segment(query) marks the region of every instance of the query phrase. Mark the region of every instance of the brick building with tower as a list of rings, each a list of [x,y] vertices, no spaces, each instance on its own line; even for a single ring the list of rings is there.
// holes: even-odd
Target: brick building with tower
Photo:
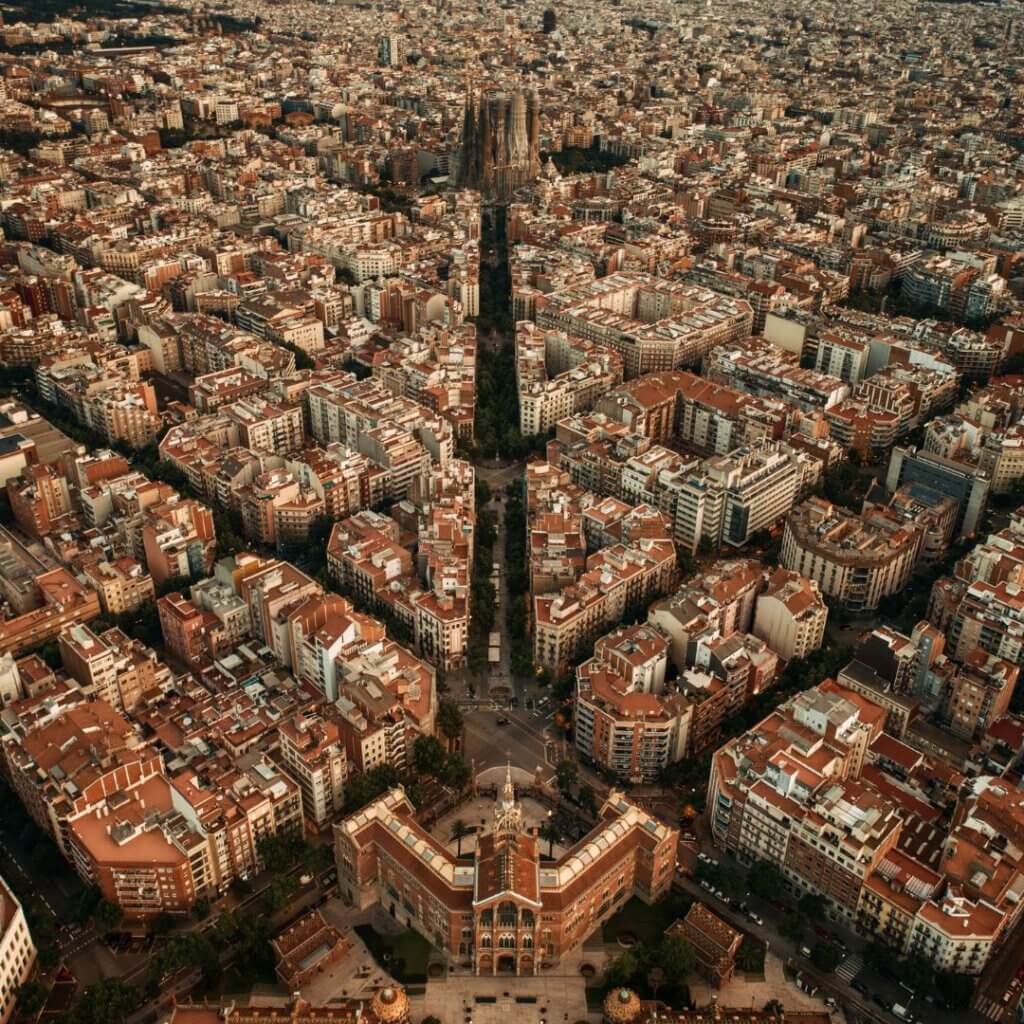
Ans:
[[[578,946],[634,894],[650,904],[668,893],[676,860],[678,833],[612,789],[599,814],[597,825],[557,859],[542,862],[537,831],[526,828],[510,770],[495,805],[493,827],[480,837],[474,855],[458,858],[417,823],[412,803],[398,787],[335,826],[335,849],[340,893],[361,909],[378,903],[399,922],[420,932],[453,959],[482,975],[535,974]]]

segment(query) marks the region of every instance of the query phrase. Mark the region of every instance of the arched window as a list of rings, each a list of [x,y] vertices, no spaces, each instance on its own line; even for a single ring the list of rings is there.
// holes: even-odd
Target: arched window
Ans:
[[[517,922],[518,915],[516,905],[508,900],[499,905],[498,910],[498,920],[499,926],[510,927],[515,927]]]
[[[526,928],[533,928],[535,925],[535,920],[534,913],[528,909],[524,909],[521,913],[521,927]]]
[[[492,940],[490,935],[485,934],[481,936],[481,946],[485,948],[491,948]]]
[[[487,909],[482,912],[480,916],[480,927],[489,928],[493,926],[493,917],[491,909]]]
[[[528,949],[533,949],[533,938],[528,935],[523,937],[522,944],[523,948]]]
[[[515,936],[511,934],[502,934],[499,938],[499,948],[506,949],[515,949]]]

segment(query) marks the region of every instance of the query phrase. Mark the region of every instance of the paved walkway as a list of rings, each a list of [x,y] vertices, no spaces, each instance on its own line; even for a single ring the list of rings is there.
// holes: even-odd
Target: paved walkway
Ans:
[[[533,977],[507,975],[484,977],[456,964],[449,964],[449,974],[429,979],[422,994],[410,995],[411,1019],[416,1022],[431,1014],[447,1024],[508,1024],[510,1016],[515,1024],[573,1024],[584,1019],[596,1024],[601,1014],[588,1012],[584,979],[580,972],[581,964],[591,964],[599,978],[608,960],[622,951],[616,945],[597,942],[568,953],[556,966]],[[332,1001],[354,997],[368,998],[379,988],[394,981],[378,964],[354,930],[355,925],[371,923],[382,933],[400,928],[378,908],[360,912],[338,900],[329,900],[322,909],[326,919],[344,933],[353,946],[348,955],[302,988],[303,997],[314,1005],[329,1005]],[[721,1007],[759,1008],[776,998],[789,1010],[822,1010],[823,999],[809,996],[785,978],[782,960],[769,951],[765,958],[764,980],[749,980],[740,973],[720,990],[714,990],[695,973],[688,980],[692,999],[698,1007],[711,1004],[713,995]],[[833,1012],[837,1024],[845,1021],[841,1014]]]
[[[446,1024],[507,1024],[511,1020],[518,1024],[539,1024],[543,1020],[551,1024],[570,1024],[587,1016],[583,977],[546,972],[536,977],[518,977],[514,976],[482,977],[460,974],[442,980],[429,982],[424,995],[411,997],[411,1018],[415,1021],[429,1015],[437,1016]]]
[[[303,997],[314,1006],[328,1005],[332,1000],[357,997],[368,998],[379,988],[395,980],[379,965],[354,929],[356,925],[371,924],[382,933],[394,928],[396,923],[376,907],[363,911],[347,906],[340,899],[331,899],[320,908],[325,920],[339,929],[352,946],[346,956],[302,986]]]
[[[692,1001],[698,1006],[708,1005],[715,994],[719,1005],[738,1009],[761,1008],[772,999],[778,999],[787,1010],[816,1010],[820,1012],[824,1009],[823,998],[809,996],[785,978],[783,961],[770,952],[766,955],[764,969],[764,980],[748,980],[740,971],[720,990],[713,989],[699,976],[693,975],[688,980]],[[844,1020],[838,1011],[832,1011],[837,1022]]]

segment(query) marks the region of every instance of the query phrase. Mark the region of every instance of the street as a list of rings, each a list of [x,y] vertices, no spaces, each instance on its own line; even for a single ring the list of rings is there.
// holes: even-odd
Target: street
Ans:
[[[774,953],[814,980],[823,996],[830,994],[858,1016],[849,1018],[891,1024],[900,1020],[877,1003],[879,999],[890,1005],[897,1002],[908,1008],[914,1019],[929,1024],[962,1024],[966,1021],[984,1021],[984,1017],[971,1011],[944,1010],[909,991],[865,965],[860,953],[866,943],[862,937],[835,920],[817,923],[814,934],[801,941],[794,941],[782,935],[776,927],[782,916],[779,905],[746,892],[726,896],[728,902],[721,900],[687,875],[677,872],[674,884],[689,896],[702,901],[733,926],[764,941]],[[819,930],[838,938],[846,948],[848,954],[833,974],[820,971],[801,953],[801,946],[819,941]],[[744,879],[747,869],[729,855],[716,849],[713,855],[731,875]],[[688,871],[696,871],[698,844],[680,845],[680,864]],[[742,901],[765,922],[762,926],[756,924],[734,905]],[[780,892],[780,902],[787,895]],[[855,984],[866,990],[859,991]]]

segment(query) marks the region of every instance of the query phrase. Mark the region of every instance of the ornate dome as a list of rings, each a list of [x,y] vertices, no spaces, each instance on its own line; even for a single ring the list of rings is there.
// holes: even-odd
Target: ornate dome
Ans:
[[[402,987],[392,985],[382,988],[375,993],[371,1001],[371,1009],[378,1020],[390,1024],[406,1020],[408,1016],[408,999]]]
[[[604,1016],[607,1021],[615,1022],[615,1024],[625,1024],[636,1019],[641,1011],[641,1001],[635,992],[627,988],[619,988],[611,991],[606,997],[604,1003]]]

